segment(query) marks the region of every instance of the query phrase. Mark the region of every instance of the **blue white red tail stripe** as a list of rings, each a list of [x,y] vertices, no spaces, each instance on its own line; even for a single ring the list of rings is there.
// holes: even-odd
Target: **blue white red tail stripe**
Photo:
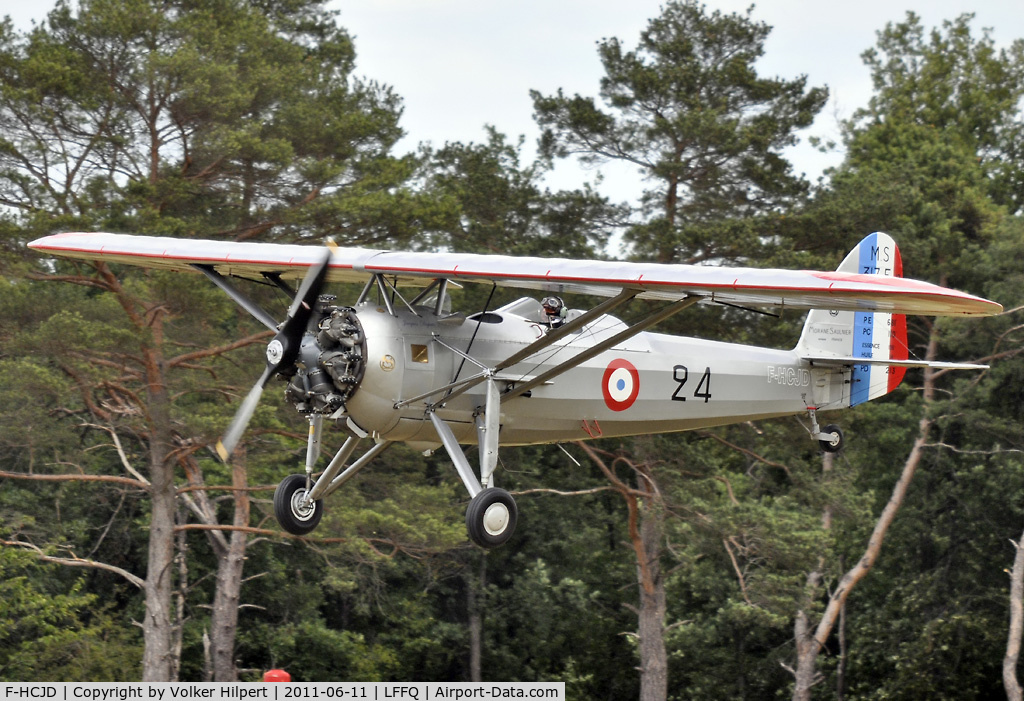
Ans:
[[[853,344],[853,356],[863,358],[888,358],[888,328],[879,328],[876,339],[875,319],[888,323],[888,315],[866,312],[854,312]],[[850,407],[870,400],[874,396],[873,384],[877,384],[879,375],[887,373],[888,367],[866,364],[853,366],[851,380]],[[857,273],[866,274],[886,275],[885,261],[879,260],[892,254],[883,251],[884,242],[879,242],[879,233],[873,233],[864,238],[858,246]],[[885,337],[884,350],[881,342],[883,334]],[[886,392],[888,384],[886,376]],[[891,268],[887,271],[891,274]]]
[[[906,322],[904,315],[866,310],[849,312],[813,310],[808,316],[798,347],[805,357],[840,357],[869,359],[871,363],[855,364],[851,366],[849,392],[844,403],[854,406],[893,391],[903,379],[906,369],[901,367],[892,367],[878,361],[907,359]],[[852,274],[876,276],[881,280],[902,278],[902,260],[897,246],[891,237],[881,232],[866,236],[838,267],[835,275],[839,276]]]

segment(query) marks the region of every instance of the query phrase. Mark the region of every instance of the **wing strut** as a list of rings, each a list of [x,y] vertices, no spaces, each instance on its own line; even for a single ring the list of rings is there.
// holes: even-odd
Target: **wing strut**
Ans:
[[[626,289],[622,290],[617,296],[610,298],[579,316],[552,330],[525,348],[510,356],[489,371],[485,367],[483,372],[468,378],[451,383],[414,397],[400,401],[394,405],[396,409],[403,408],[428,397],[452,390],[443,400],[447,401],[458,396],[498,373],[552,345],[566,336],[584,327],[602,315],[628,302],[640,294],[640,290]],[[448,345],[449,349],[471,361],[479,367],[484,367],[474,359]]]
[[[640,290],[625,288],[616,296],[608,299],[582,315],[550,331],[543,337],[529,346],[507,358],[495,367],[495,373],[510,367],[558,341],[588,324],[595,319],[630,301],[640,294]]]
[[[386,279],[382,274],[377,273],[372,275],[364,287],[356,302],[357,307],[367,301],[372,290],[377,289],[378,295],[390,316],[395,316],[395,310],[390,296],[388,292],[388,287]]]
[[[390,316],[396,316],[394,304],[394,297],[398,298],[417,317],[422,316],[404,297],[398,290],[396,285],[387,279],[385,275],[378,273],[373,275],[364,288],[356,302],[356,307],[366,301],[372,289],[376,288],[380,298]],[[431,286],[438,284],[436,280]]]
[[[234,287],[228,279],[219,273],[211,265],[193,264],[193,268],[201,272],[233,300],[269,329],[276,333],[279,326],[278,322],[268,313]]]
[[[502,401],[517,397],[598,355],[665,319],[697,303],[702,297],[695,295],[689,295],[660,309],[636,324],[563,362],[549,370],[521,384],[517,384],[501,396]]]

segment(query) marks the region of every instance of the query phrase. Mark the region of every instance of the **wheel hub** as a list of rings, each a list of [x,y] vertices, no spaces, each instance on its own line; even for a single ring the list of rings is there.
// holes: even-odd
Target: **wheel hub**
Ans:
[[[293,514],[298,520],[307,521],[312,518],[315,512],[315,502],[306,499],[308,492],[305,490],[296,490],[291,497],[291,510]]]
[[[509,522],[510,515],[507,506],[501,503],[496,503],[491,505],[485,510],[483,520],[483,526],[487,533],[493,536],[501,534],[506,528]]]

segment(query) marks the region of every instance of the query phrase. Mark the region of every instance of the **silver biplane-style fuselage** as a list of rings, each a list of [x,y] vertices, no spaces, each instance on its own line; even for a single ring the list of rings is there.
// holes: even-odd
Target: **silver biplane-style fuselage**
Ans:
[[[739,415],[749,420],[797,414],[812,406],[823,409],[841,405],[850,373],[813,365],[793,350],[777,350],[647,332],[627,338],[585,361],[573,362],[582,353],[630,328],[615,316],[603,315],[526,360],[492,375],[503,404],[500,431],[502,445],[551,443],[603,436],[621,436],[690,430],[734,422]],[[347,413],[358,426],[373,426],[379,438],[414,444],[425,449],[437,447],[438,436],[432,423],[423,421],[425,409],[432,404],[461,444],[477,443],[474,415],[485,402],[485,383],[452,398],[437,390],[459,380],[468,380],[552,333],[535,298],[525,298],[497,310],[448,320],[440,325],[428,311],[422,317],[407,309],[388,310],[382,305],[366,302],[355,308],[366,337],[366,370],[359,390],[347,403]],[[571,362],[571,368],[520,393],[519,387]]]
[[[688,430],[808,412],[813,436],[824,450],[839,450],[843,437],[837,426],[818,427],[816,411],[851,407],[895,390],[908,366],[984,368],[978,365],[911,360],[907,346],[905,314],[983,316],[1000,312],[1000,305],[965,293],[902,277],[902,261],[894,240],[879,232],[864,238],[834,272],[726,268],[439,253],[413,253],[82,233],[53,235],[30,243],[33,249],[59,256],[204,274],[276,334],[267,346],[266,367],[216,446],[225,462],[239,443],[266,385],[273,376],[287,380],[285,396],[310,423],[305,473],[286,476],[275,493],[275,513],[283,528],[296,535],[310,532],[322,517],[324,500],[395,441],[426,451],[444,446],[472,498],[465,517],[471,540],[486,548],[504,543],[514,530],[518,511],[510,493],[493,485],[499,445],[519,445]],[[792,350],[777,350],[656,333],[647,329],[699,302],[762,308],[809,310],[799,342]],[[503,307],[467,315],[449,310],[450,283],[480,282],[559,294],[577,292],[605,297],[596,307],[550,316],[535,298],[525,297]],[[294,297],[286,319],[280,323],[242,294],[229,278],[270,280]],[[328,465],[314,478],[326,422],[333,422],[349,436]],[[351,307],[322,292],[327,282],[365,280],[364,291]],[[638,297],[661,303],[629,326],[613,315]],[[479,467],[474,471],[460,445],[475,445],[479,448]],[[350,460],[363,439],[373,442],[357,459]],[[297,291],[288,287],[288,279],[302,280]]]

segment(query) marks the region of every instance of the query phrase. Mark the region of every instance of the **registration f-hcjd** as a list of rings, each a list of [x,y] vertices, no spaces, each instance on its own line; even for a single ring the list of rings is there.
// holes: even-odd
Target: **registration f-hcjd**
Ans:
[[[3,686],[4,699],[45,699],[56,698],[58,692],[56,687],[45,685],[31,684],[33,685],[7,684]]]

